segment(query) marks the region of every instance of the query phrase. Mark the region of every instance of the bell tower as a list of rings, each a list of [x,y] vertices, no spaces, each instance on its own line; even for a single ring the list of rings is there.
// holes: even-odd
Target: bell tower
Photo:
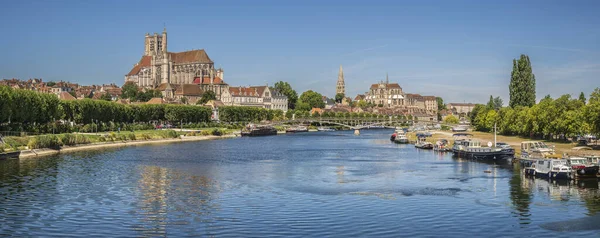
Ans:
[[[345,85],[343,71],[342,65],[340,65],[338,76],[338,78],[336,88],[336,94],[338,94],[340,93],[345,95]]]

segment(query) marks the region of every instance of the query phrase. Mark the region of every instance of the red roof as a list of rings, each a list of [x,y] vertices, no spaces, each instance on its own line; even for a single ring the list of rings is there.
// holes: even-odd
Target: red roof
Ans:
[[[206,52],[202,49],[198,50],[194,50],[181,52],[168,52],[169,55],[174,64],[187,63],[213,63],[213,62],[208,56]]]
[[[236,87],[231,87],[230,86],[229,91],[232,96],[259,96],[254,88]]]
[[[151,66],[151,64],[152,56],[142,56],[142,57],[139,63],[135,65],[131,71],[126,75],[128,76],[135,75],[139,73],[139,72],[143,67],[147,67]]]
[[[210,84],[210,77],[208,76],[204,76],[202,79],[202,81],[200,77],[195,77],[193,83],[194,84]],[[224,84],[223,80],[220,78],[215,76],[213,80],[213,84]]]
[[[76,100],[76,98],[72,96],[72,95],[67,92],[62,92],[58,95],[59,97],[59,99],[64,100]]]

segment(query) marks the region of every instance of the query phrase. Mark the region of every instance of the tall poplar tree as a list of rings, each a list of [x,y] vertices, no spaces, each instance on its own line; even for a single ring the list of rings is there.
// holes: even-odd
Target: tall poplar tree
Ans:
[[[524,106],[530,107],[535,105],[536,96],[535,83],[535,75],[533,74],[529,56],[522,54],[519,59],[513,59],[513,69],[511,73],[511,81],[509,85],[509,90],[510,96],[509,107]]]

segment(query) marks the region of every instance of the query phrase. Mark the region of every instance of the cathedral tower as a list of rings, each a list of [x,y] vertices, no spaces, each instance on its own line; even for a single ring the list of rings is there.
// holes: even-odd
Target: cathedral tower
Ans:
[[[340,69],[339,70],[337,83],[336,90],[336,95],[340,93],[345,95],[345,85],[343,72],[342,65],[340,65]]]

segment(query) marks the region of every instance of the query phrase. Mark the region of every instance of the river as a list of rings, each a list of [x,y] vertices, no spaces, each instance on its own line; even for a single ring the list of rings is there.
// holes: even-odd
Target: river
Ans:
[[[573,237],[600,234],[600,197],[597,180],[574,183],[556,183],[524,177],[511,164],[497,165],[454,158],[450,155],[415,149],[412,145],[397,145],[389,142],[390,130],[363,130],[360,136],[354,136],[351,131],[325,132],[140,146],[98,151],[72,153],[43,158],[0,161],[0,236],[121,236],[125,237],[172,236],[263,237],[267,236],[328,237],[403,237],[412,236],[449,237],[482,236],[487,237],[510,236]]]

